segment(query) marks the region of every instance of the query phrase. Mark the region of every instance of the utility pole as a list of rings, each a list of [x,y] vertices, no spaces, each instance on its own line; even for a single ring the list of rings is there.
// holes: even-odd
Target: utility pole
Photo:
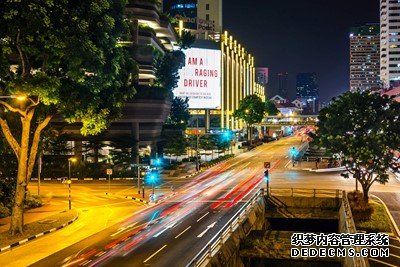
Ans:
[[[199,171],[200,170],[199,153],[199,129],[198,116],[197,119],[197,123],[196,140],[196,171]]]

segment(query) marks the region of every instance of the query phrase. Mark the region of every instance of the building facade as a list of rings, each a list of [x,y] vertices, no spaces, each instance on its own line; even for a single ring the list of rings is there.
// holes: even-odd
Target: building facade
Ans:
[[[352,27],[350,30],[350,91],[362,91],[380,88],[380,33],[378,24],[367,24],[367,25],[356,27]]]
[[[400,82],[400,39],[400,2],[396,0],[380,0],[380,32],[381,36],[380,43],[380,78],[385,88],[388,88],[395,83]]]
[[[298,73],[296,79],[296,87],[297,91],[296,96],[300,98],[314,98],[318,99],[319,95],[319,88],[317,80],[317,74],[315,73]]]
[[[297,91],[296,94],[297,98],[303,102],[303,111],[309,114],[315,114],[318,110],[319,88],[317,80],[317,73],[298,73],[296,79],[296,87]]]
[[[169,14],[173,17],[182,22],[181,27],[186,30],[188,30],[198,38],[201,39],[208,39],[209,34],[212,36],[217,35],[219,39],[219,35],[222,31],[222,0],[164,0],[163,9],[164,7],[164,12]]]
[[[264,95],[267,96],[268,85],[269,79],[269,69],[265,67],[260,67],[256,68],[256,77],[257,83],[263,85],[264,87]]]
[[[285,98],[288,98],[288,72],[282,72],[277,74],[278,82],[278,94],[281,96]]]

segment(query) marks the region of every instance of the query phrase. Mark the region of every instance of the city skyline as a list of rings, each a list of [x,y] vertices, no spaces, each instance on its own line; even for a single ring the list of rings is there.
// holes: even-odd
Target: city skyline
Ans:
[[[320,90],[320,97],[322,101],[328,101],[333,97],[349,90],[349,33],[351,27],[368,23],[379,23],[379,1],[367,0],[363,1],[357,0],[351,2],[342,0],[326,3],[314,0],[310,1],[279,1],[275,0],[266,2],[251,0],[244,5],[239,0],[224,0],[224,15],[223,19],[225,28],[236,36],[254,53],[258,65],[268,67],[270,71],[269,95],[278,94],[277,90],[278,86],[277,73],[284,72],[289,72],[288,87],[289,97],[294,98],[296,91],[296,74],[304,72],[316,72],[319,78]],[[342,19],[337,20],[338,13]]]

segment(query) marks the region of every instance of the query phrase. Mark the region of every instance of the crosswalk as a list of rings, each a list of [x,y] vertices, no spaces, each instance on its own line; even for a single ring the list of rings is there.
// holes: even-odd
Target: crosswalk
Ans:
[[[396,237],[390,237],[389,242],[389,257],[385,258],[369,258],[369,262],[371,267],[396,267],[400,266],[400,242],[398,238]]]

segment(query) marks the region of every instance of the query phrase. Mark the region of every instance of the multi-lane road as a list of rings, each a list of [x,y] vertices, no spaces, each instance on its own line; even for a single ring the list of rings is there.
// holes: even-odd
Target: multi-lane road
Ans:
[[[185,266],[234,215],[260,187],[265,187],[263,172],[263,161],[271,161],[270,182],[270,187],[299,188],[341,189],[351,190],[355,188],[353,180],[345,180],[337,174],[327,174],[292,171],[285,168],[289,161],[288,155],[291,147],[301,145],[300,137],[293,137],[266,144],[252,151],[244,153],[231,160],[220,164],[206,171],[183,184],[179,181],[180,187],[175,189],[175,194],[164,201],[127,217],[123,221],[111,226],[104,227],[91,236],[71,244],[34,263],[32,266]],[[382,191],[396,191],[400,189],[400,184],[395,180],[388,186],[376,185],[371,190]],[[27,245],[9,252],[9,257],[16,256],[18,252],[33,248],[34,244]],[[63,242],[63,240],[57,240],[55,232],[53,243]],[[90,221],[83,227],[91,227]],[[8,257],[0,255],[0,261]],[[109,212],[114,212],[112,206]]]
[[[204,172],[189,183],[182,186],[167,200],[98,233],[37,262],[32,266],[96,266],[100,265],[117,266],[142,266],[146,265],[163,266],[185,266],[230,219],[235,213],[259,188],[264,186],[263,173],[263,161],[271,161],[271,179],[273,176],[273,172],[282,168],[288,160],[287,159],[289,148],[300,145],[298,137],[271,143],[252,151],[248,152]]]

